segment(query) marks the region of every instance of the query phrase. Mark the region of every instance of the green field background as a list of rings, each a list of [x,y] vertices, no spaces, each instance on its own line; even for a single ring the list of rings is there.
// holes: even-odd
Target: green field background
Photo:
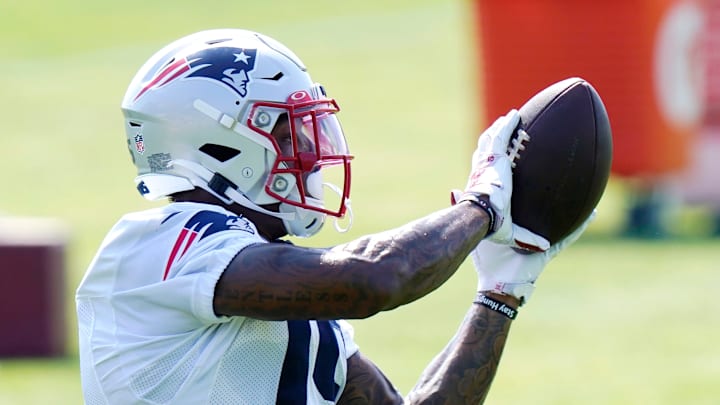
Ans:
[[[134,171],[126,150],[119,105],[127,84],[141,64],[157,49],[182,35],[208,28],[230,27],[254,29],[279,39],[301,56],[316,80],[322,82],[344,110],[340,114],[353,154],[353,202],[355,227],[341,236],[328,227],[316,238],[302,242],[322,247],[399,225],[447,205],[449,188],[463,186],[475,135],[487,124],[477,117],[482,100],[476,89],[476,75],[482,67],[476,62],[467,2],[456,0],[346,1],[175,1],[3,0],[0,4],[0,167],[3,183],[0,192],[0,215],[58,218],[69,227],[66,285],[60,287],[67,295],[68,357],[59,359],[0,359],[0,404],[81,404],[73,294],[103,235],[122,213],[158,205],[141,200],[134,189]],[[692,236],[704,227],[703,217],[691,211],[673,225],[681,237],[651,242],[612,238],[623,218],[627,185],[614,178],[599,208],[601,214],[584,238],[549,266],[532,301],[520,311],[487,404],[720,404],[720,286],[720,245],[717,240]],[[427,363],[452,336],[473,296],[475,275],[468,262],[444,287],[415,303],[367,320],[353,322],[361,349],[379,365],[405,394],[409,391]],[[5,310],[24,304],[0,299]],[[14,282],[5,270],[3,283]]]

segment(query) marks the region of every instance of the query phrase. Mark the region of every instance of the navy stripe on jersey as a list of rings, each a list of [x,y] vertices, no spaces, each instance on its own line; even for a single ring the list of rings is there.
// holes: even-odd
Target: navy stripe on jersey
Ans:
[[[279,383],[276,403],[280,405],[291,404],[296,404],[307,401],[307,382],[309,374],[309,365],[311,329],[309,321],[302,321],[292,320],[287,322],[288,328],[288,344]],[[339,347],[333,329],[334,321],[317,321],[319,336],[319,345],[313,372],[313,381],[323,398],[329,401],[335,401],[340,387],[335,381],[335,372],[339,355]]]
[[[299,400],[302,401],[307,399],[307,380],[309,363],[310,329],[309,321],[301,321],[291,320],[287,321],[288,329],[288,344],[278,388],[277,401],[277,405],[292,404],[297,404]]]
[[[325,400],[334,401],[337,395],[340,386],[335,382],[335,370],[339,355],[339,350],[333,329],[329,321],[317,321],[319,332],[320,342],[313,377],[317,388]]]

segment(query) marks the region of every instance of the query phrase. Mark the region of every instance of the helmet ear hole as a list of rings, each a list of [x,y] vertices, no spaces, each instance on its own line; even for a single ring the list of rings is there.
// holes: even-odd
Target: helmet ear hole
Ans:
[[[233,148],[222,145],[208,143],[201,146],[199,150],[209,156],[221,162],[224,162],[231,159],[235,157],[241,153],[241,151]]]

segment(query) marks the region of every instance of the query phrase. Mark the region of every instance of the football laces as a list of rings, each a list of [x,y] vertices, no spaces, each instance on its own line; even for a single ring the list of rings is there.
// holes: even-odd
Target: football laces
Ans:
[[[507,153],[510,159],[512,168],[516,168],[517,162],[521,157],[520,151],[526,150],[525,144],[531,140],[530,136],[527,132],[522,129],[518,129],[517,134],[519,135],[511,140],[511,145],[508,146]]]

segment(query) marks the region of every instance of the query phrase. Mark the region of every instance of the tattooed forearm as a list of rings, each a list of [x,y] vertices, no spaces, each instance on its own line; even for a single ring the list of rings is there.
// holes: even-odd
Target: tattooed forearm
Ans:
[[[485,234],[487,229],[487,217],[484,212],[467,203],[440,211],[397,229],[363,237],[352,242],[329,249],[312,249],[272,243],[251,246],[240,252],[222,275],[216,286],[214,304],[217,314],[250,316],[261,319],[290,319],[313,318],[318,319],[361,318],[411,302],[437,288],[451,276]]]
[[[343,271],[338,266],[320,264],[325,250],[301,248],[288,245],[270,243],[250,248],[240,252],[220,278],[216,286],[214,298],[214,307],[217,314],[250,316],[259,319],[277,320],[292,319],[317,319],[358,318],[379,311],[371,305],[381,301],[377,296],[379,293],[370,288],[359,288],[355,286],[370,286],[370,275],[362,272]]]
[[[506,317],[478,305],[474,304],[468,312],[463,323],[455,336],[442,352],[429,365],[408,397],[407,404],[479,404],[485,400],[496,372],[507,338],[511,321]]]
[[[396,288],[393,292],[392,299],[384,309],[390,309],[413,301],[429,293],[444,283],[457,269],[471,251],[485,235],[487,230],[487,216],[478,209],[466,206],[447,209],[426,217],[394,230],[362,238],[352,243],[336,247],[332,251],[336,253],[362,256],[370,259],[377,265],[378,270],[392,275]]]

